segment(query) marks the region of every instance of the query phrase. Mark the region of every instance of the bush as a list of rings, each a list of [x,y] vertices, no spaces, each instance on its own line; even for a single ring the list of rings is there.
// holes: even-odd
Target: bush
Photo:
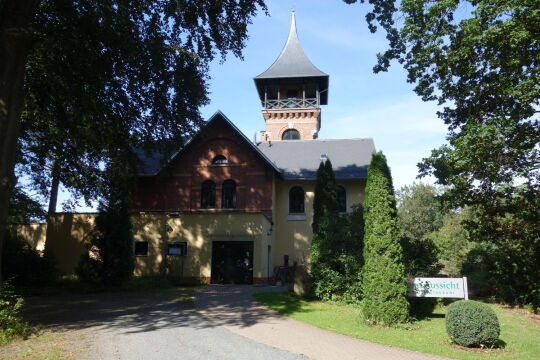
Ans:
[[[466,300],[460,300],[449,306],[446,318],[447,333],[454,342],[462,346],[468,347],[489,346],[493,346],[499,338],[500,332],[500,328],[498,319],[494,311],[487,305],[481,302]]]
[[[5,279],[10,279],[13,284],[18,285],[34,285],[52,281],[57,278],[58,272],[55,268],[53,261],[48,257],[42,255],[39,251],[32,249],[30,245],[22,238],[18,236],[12,231],[7,231],[2,255],[2,273]]]
[[[24,305],[24,300],[16,294],[12,285],[6,281],[0,285],[0,344],[5,344],[15,337],[19,336],[23,336],[28,333],[30,328],[26,322],[22,320],[20,313]]]

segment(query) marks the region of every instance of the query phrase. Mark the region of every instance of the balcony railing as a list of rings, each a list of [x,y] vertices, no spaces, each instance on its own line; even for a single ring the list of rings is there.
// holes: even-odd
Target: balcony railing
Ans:
[[[267,109],[285,109],[306,108],[318,108],[318,102],[316,98],[308,98],[304,99],[298,98],[289,98],[287,99],[278,99],[266,100],[264,107]]]

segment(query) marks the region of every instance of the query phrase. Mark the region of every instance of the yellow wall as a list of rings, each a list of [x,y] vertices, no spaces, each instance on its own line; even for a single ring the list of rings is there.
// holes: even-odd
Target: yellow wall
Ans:
[[[254,278],[267,278],[267,246],[271,244],[273,236],[270,231],[271,223],[264,215],[255,213],[205,214],[184,214],[177,217],[170,217],[166,214],[148,213],[133,215],[132,220],[134,237],[134,241],[149,241],[148,256],[137,256],[135,260],[135,276],[148,276],[168,274],[177,276],[210,279],[211,272],[212,241],[254,241]],[[84,243],[88,241],[95,219],[96,214],[59,214],[52,217],[47,237],[46,251],[54,257],[60,270],[64,273],[72,273],[85,250]],[[167,256],[167,242],[187,241],[187,256]]]
[[[33,224],[19,224],[9,225],[9,229],[13,229],[17,235],[26,240],[33,250],[44,251],[47,227],[47,224],[41,224],[35,223]]]
[[[49,255],[53,257],[59,270],[63,273],[69,274],[73,272],[79,261],[82,254],[86,251],[85,244],[89,241],[91,232],[93,228],[96,214],[81,213],[79,214],[56,214],[49,217],[49,223],[47,227],[47,240],[45,246],[45,252]]]
[[[312,232],[311,225],[313,217],[314,180],[285,180],[275,179],[276,194],[275,211],[274,210],[275,233],[273,257],[273,261],[275,265],[283,265],[283,261],[284,255],[289,255],[289,266],[296,262],[299,264],[305,264],[309,258],[309,249],[311,244]],[[347,211],[350,212],[353,205],[364,202],[365,180],[340,180],[336,182],[345,188],[347,195]],[[301,186],[305,192],[305,218],[296,215],[290,216],[289,211],[289,190],[294,186]]]

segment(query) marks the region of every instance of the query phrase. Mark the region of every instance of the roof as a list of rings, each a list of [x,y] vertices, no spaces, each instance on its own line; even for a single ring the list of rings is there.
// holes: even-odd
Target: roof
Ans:
[[[254,78],[260,96],[264,97],[264,86],[267,80],[276,79],[305,78],[311,78],[311,80],[319,83],[320,91],[328,89],[329,76],[317,68],[309,59],[306,55],[301,45],[297,35],[295,14],[293,11],[292,16],[290,29],[287,41],[279,56],[267,70]],[[327,91],[321,94],[321,103],[326,104]]]
[[[375,150],[373,139],[369,138],[359,138],[355,139],[339,139],[295,140],[289,140],[270,142],[261,142],[256,145],[279,168],[284,179],[315,179],[317,170],[321,160],[321,155],[325,155],[331,160],[336,179],[362,179],[367,178],[367,169],[371,161],[372,154]]]
[[[139,162],[138,176],[155,176],[168,164],[176,158],[200,138],[201,133],[209,126],[217,120],[222,120],[246,143],[269,165],[277,172],[280,172],[279,168],[251,141],[225,116],[220,110],[213,114],[203,127],[199,131],[196,135],[186,142],[184,146],[180,149],[168,159],[164,160],[161,154],[156,151],[152,152],[148,152],[141,149],[135,149],[135,152],[139,159],[140,163]]]

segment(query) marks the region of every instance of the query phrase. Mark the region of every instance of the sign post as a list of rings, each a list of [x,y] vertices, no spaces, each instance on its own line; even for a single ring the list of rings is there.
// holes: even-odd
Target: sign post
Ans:
[[[407,296],[412,297],[426,297],[449,298],[462,298],[468,301],[468,296],[467,277],[461,278],[415,278],[409,279]]]

